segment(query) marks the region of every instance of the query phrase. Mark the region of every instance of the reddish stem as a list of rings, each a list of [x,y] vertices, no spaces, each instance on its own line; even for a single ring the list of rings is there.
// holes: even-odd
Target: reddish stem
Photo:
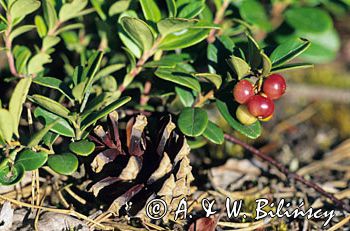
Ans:
[[[224,17],[225,12],[228,6],[229,6],[230,0],[225,0],[222,6],[221,7],[217,12],[215,16],[214,23],[215,24],[220,24],[222,21]],[[215,40],[215,36],[217,32],[217,29],[211,29],[210,33],[209,34],[207,39],[208,43],[213,43]]]
[[[318,185],[310,180],[306,180],[303,176],[297,174],[289,171],[283,164],[277,161],[271,157],[263,153],[257,149],[242,141],[228,134],[225,134],[225,139],[230,142],[233,143],[237,144],[241,146],[245,149],[249,151],[253,154],[259,157],[270,164],[271,165],[275,167],[280,171],[285,174],[288,179],[292,179],[301,183],[311,188],[312,188],[319,193],[332,201],[335,205],[336,206],[345,210],[350,213],[350,206],[341,201],[331,194],[327,192]]]

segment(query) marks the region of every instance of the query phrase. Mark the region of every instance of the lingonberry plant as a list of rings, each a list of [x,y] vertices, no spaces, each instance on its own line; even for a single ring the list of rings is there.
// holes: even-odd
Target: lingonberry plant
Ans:
[[[174,197],[175,191],[167,192],[163,184],[187,187],[192,180],[188,158],[189,148],[199,148],[209,142],[219,145],[224,143],[224,133],[228,126],[251,139],[257,139],[262,133],[261,121],[268,121],[274,114],[274,101],[280,98],[288,88],[286,84],[287,72],[296,69],[313,67],[309,62],[325,62],[334,58],[340,45],[330,14],[339,14],[350,6],[347,0],[338,5],[332,1],[265,1],[247,0],[238,1],[224,0],[126,0],[114,1],[92,0],[0,0],[1,7],[0,22],[2,53],[7,57],[1,60],[0,143],[0,185],[10,185],[19,182],[26,171],[33,171],[39,174],[38,169],[44,169],[48,172],[74,176],[79,166],[86,169],[85,178],[94,182],[92,190],[96,196],[103,187],[125,180],[134,182],[121,194],[123,199],[107,198],[114,201],[111,208],[118,212],[122,206],[121,201],[128,202],[138,192]],[[143,132],[148,122],[145,117],[132,118],[119,139],[118,119],[124,122],[138,114],[149,116],[148,132]],[[110,171],[102,171],[108,163],[120,161],[119,157],[130,164],[119,166],[111,179]],[[217,110],[229,126],[217,125],[217,121],[208,112]],[[143,154],[158,151],[153,160],[144,161]],[[158,126],[159,115],[168,116],[162,127]],[[333,12],[335,4],[340,12]],[[107,176],[110,181],[101,183]],[[180,176],[187,177],[183,183]]]

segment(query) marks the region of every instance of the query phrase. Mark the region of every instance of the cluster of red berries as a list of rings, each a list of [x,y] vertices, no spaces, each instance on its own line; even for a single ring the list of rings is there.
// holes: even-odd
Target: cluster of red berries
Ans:
[[[257,119],[263,121],[267,121],[271,119],[273,115],[274,111],[274,104],[273,100],[279,99],[285,92],[286,88],[286,84],[285,80],[281,75],[277,74],[272,74],[263,80],[262,88],[260,92],[250,81],[246,80],[242,80],[237,83],[233,90],[233,94],[236,101],[241,104],[237,109],[236,114],[237,118],[242,124],[249,125],[253,124]]]

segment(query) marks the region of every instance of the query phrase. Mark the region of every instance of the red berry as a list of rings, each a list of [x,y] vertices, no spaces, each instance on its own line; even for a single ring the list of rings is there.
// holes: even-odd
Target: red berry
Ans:
[[[258,119],[265,118],[266,118],[272,115],[274,111],[274,104],[272,100],[270,98],[261,96],[262,95],[253,95],[249,100],[247,104],[247,107],[250,113],[254,116],[260,118]]]
[[[286,88],[286,84],[285,80],[281,75],[277,74],[271,74],[265,81],[264,79],[263,87],[263,91],[269,98],[273,100],[278,99],[285,93]]]
[[[254,95],[254,87],[252,83],[247,80],[240,80],[235,86],[233,90],[234,99],[239,103],[242,104],[246,103],[249,99],[250,97]]]

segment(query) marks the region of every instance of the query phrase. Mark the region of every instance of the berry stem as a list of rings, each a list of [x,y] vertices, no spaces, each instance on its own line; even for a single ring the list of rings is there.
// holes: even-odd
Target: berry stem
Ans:
[[[271,165],[275,167],[284,174],[287,178],[288,179],[292,179],[301,183],[311,188],[312,188],[319,193],[332,201],[335,205],[336,206],[345,210],[350,213],[350,206],[346,204],[342,201],[338,199],[333,195],[332,194],[327,192],[323,189],[317,184],[310,180],[306,180],[304,177],[293,172],[291,172],[281,163],[277,161],[271,157],[265,154],[257,149],[246,143],[229,134],[224,134],[225,140],[226,140],[232,143],[239,145],[253,154],[259,157]]]

